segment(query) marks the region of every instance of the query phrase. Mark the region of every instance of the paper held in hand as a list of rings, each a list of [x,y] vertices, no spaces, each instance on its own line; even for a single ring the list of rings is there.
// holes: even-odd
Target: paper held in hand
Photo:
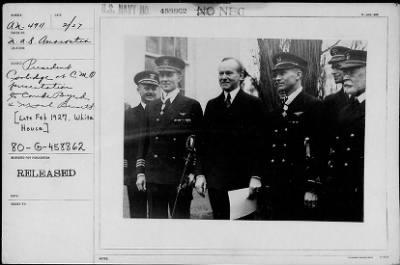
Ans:
[[[233,190],[228,192],[230,204],[230,219],[233,220],[243,217],[252,213],[256,210],[256,200],[252,200],[248,199],[249,193],[249,188],[242,188],[244,189]]]

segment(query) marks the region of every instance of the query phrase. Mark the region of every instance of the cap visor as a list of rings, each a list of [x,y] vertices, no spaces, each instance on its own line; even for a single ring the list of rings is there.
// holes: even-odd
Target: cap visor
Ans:
[[[281,64],[283,65],[275,66],[273,69],[273,71],[285,70],[292,69],[296,69],[296,68],[298,69],[305,70],[304,67],[300,66],[301,65],[285,64]]]
[[[366,63],[365,62],[353,61],[346,61],[342,63],[337,67],[340,69],[344,69],[360,67],[366,66]]]
[[[150,80],[144,80],[137,82],[140,84],[145,84],[158,86],[159,84],[158,82]]]
[[[341,58],[333,58],[327,62],[329,63],[327,64],[332,64],[345,61],[345,58],[343,57]]]
[[[181,71],[181,69],[170,67],[158,67],[157,70],[157,72],[176,72]]]

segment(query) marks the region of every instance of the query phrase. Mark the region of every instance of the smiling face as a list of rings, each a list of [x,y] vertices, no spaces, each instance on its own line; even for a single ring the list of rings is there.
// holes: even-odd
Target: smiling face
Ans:
[[[224,91],[229,92],[233,90],[238,87],[239,87],[241,78],[242,78],[242,72],[240,71],[240,67],[239,63],[232,59],[229,59],[222,62],[221,63],[218,69],[218,75],[220,86]]]
[[[160,71],[159,73],[160,85],[161,89],[165,92],[168,93],[172,91],[176,88],[178,87],[178,85],[182,78],[180,73],[179,73],[175,71]]]
[[[273,80],[277,90],[278,94],[279,94],[284,91],[288,94],[290,94],[296,87],[301,80],[302,75],[302,71],[300,69],[292,68],[293,69],[278,70],[274,71],[273,76]]]
[[[343,83],[344,71],[340,69],[339,69],[337,64],[333,64],[332,67],[332,74],[334,78],[334,80],[336,84],[339,83]]]
[[[361,94],[365,91],[366,87],[366,68],[364,65],[363,67],[353,68],[348,69],[344,70],[344,89],[346,93],[353,96],[357,96]]]
[[[141,101],[146,104],[147,104],[157,98],[159,93],[158,94],[159,90],[157,85],[149,84],[139,84],[137,90],[141,98]]]

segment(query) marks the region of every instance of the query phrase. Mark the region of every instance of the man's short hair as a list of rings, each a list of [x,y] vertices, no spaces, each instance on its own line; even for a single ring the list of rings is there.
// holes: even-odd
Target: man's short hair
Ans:
[[[238,69],[236,70],[240,73],[244,73],[246,71],[244,66],[241,61],[236,58],[232,57],[226,57],[222,59],[221,62],[222,62],[230,60],[234,60],[238,65]]]

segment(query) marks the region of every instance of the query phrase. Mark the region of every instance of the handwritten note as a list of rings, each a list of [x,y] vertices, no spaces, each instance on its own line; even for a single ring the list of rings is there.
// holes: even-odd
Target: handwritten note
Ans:
[[[3,58],[3,104],[4,108],[3,125],[6,125],[4,147],[9,163],[7,170],[9,199],[25,201],[40,198],[50,199],[57,198],[85,198],[84,191],[79,188],[86,177],[89,182],[93,176],[92,167],[87,166],[93,164],[95,104],[94,93],[94,86],[97,75],[95,68],[94,51],[94,13],[92,8],[72,9],[65,9],[54,6],[29,5],[24,8],[9,5],[4,17],[3,42],[5,58]],[[56,178],[63,179],[76,179],[76,183],[70,185],[75,192],[65,193],[65,185],[54,186],[50,179]],[[34,192],[26,186],[39,185],[41,193]]]

